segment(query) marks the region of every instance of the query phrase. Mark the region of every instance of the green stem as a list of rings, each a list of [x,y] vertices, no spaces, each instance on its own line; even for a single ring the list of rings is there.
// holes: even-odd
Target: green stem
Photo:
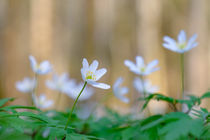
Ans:
[[[35,73],[34,79],[36,83],[36,84],[31,94],[32,102],[32,106],[34,106],[35,102],[34,104],[33,94],[36,98],[36,93],[38,85],[38,75]]]
[[[141,82],[142,80],[142,85],[144,98],[146,98],[147,92],[145,89],[144,82],[144,77],[142,76],[140,76]],[[151,113],[148,107],[147,106],[146,110],[148,114],[149,117]]]
[[[81,94],[85,88],[87,84],[87,82],[85,82],[83,87],[80,92],[75,101],[72,108],[68,118],[68,120],[64,129],[65,130],[66,130],[69,123],[71,119],[71,117],[77,102]]]
[[[183,100],[184,94],[184,54],[181,54],[181,97]]]
[[[184,97],[184,54],[183,52],[180,56],[180,62],[181,66],[180,64],[181,72],[181,99],[185,98]]]
[[[146,97],[146,91],[144,85],[144,78],[141,74],[140,78],[142,83],[142,87],[144,98]]]

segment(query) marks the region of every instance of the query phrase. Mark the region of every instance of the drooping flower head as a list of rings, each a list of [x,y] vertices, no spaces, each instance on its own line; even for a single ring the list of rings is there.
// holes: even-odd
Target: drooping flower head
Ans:
[[[53,74],[52,80],[47,80],[46,82],[46,86],[51,89],[54,90],[55,90],[62,93],[68,93],[75,84],[75,81],[70,79],[69,80],[69,75],[67,73],[63,73],[62,75]]]
[[[190,50],[198,45],[199,44],[195,41],[197,37],[197,36],[195,33],[191,38],[190,37],[188,41],[186,35],[186,34],[184,30],[181,30],[179,34],[177,39],[179,40],[177,41],[176,41],[170,37],[166,36],[165,35],[163,39],[164,41],[163,45],[165,48],[178,53],[183,53]]]
[[[50,107],[54,104],[53,100],[47,100],[46,96],[43,94],[42,94],[38,97],[35,95],[33,95],[33,99],[36,107],[40,108],[41,109],[45,109]]]
[[[104,68],[97,70],[98,66],[98,64],[99,64],[97,60],[94,60],[90,66],[89,65],[88,61],[86,61],[88,60],[84,58],[83,61],[83,67],[81,69],[81,74],[84,81],[93,86],[99,88],[105,89],[109,89],[110,87],[109,85],[102,83],[95,82],[97,81],[108,71]]]
[[[129,101],[130,100],[126,97],[124,95],[128,93],[129,89],[126,87],[121,87],[122,81],[123,83],[123,78],[121,77],[119,77],[116,81],[113,86],[113,91],[115,96],[123,102],[128,103]]]
[[[44,61],[39,64],[37,62],[35,58],[35,57],[30,55],[29,58],[31,66],[32,69],[34,73],[42,75],[46,74],[52,71],[52,67],[50,63],[48,62],[50,61]]]
[[[82,82],[78,84],[75,83],[72,87],[70,91],[69,89],[69,92],[67,94],[69,97],[75,100],[79,94],[81,90],[83,87],[84,83]],[[89,99],[93,94],[94,92],[93,88],[89,87],[87,87],[82,91],[84,92],[80,95],[79,100],[82,101]]]
[[[22,80],[24,81],[20,81],[16,82],[16,86],[17,90],[19,90],[21,92],[25,93],[29,93],[33,92],[34,88],[36,87],[36,83],[35,79],[32,79],[27,77]]]
[[[145,91],[147,94],[151,94],[156,92],[160,89],[156,86],[153,86],[150,82],[149,80],[145,80],[143,81],[139,78],[135,78],[133,84],[136,89],[138,92],[143,94]]]
[[[155,71],[159,70],[159,67],[156,67],[157,63],[158,65],[158,60],[154,60],[147,65],[144,63],[144,59],[140,56],[136,56],[136,64],[129,60],[125,60],[124,64],[128,67],[129,67],[130,71],[134,72],[136,74],[141,75],[143,76],[148,75]]]

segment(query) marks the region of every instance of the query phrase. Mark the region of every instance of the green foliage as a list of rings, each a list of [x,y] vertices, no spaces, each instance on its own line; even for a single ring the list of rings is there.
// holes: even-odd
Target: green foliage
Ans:
[[[178,104],[187,104],[189,111],[184,113],[176,111],[163,115],[155,115],[145,118],[135,118],[131,115],[121,115],[109,109],[106,109],[106,116],[99,118],[92,116],[85,120],[79,119],[77,115],[73,113],[70,125],[64,130],[67,119],[70,111],[64,112],[60,112],[53,110],[43,112],[35,107],[15,105],[4,106],[10,101],[15,100],[11,98],[0,99],[0,140],[8,139],[9,140],[61,140],[65,138],[67,140],[141,140],[139,139],[148,140],[196,140],[194,139],[201,140],[210,139],[210,113],[207,109],[203,108],[199,110],[194,109],[193,106],[201,104],[202,100],[210,97],[210,91],[200,97],[190,96],[188,100],[183,100],[175,99],[159,94],[153,94],[143,99],[146,101],[143,107],[144,110],[151,99],[166,101],[175,107]],[[193,118],[187,114],[190,112],[196,118]]]

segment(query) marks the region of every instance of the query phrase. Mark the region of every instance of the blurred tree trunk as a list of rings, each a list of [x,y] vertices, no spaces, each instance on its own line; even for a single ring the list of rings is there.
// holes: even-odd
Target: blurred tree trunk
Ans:
[[[162,2],[160,1],[146,0],[137,0],[136,2],[137,16],[137,41],[138,55],[142,56],[145,58],[145,62],[146,64],[155,59],[158,59],[159,61],[158,67],[160,67],[160,71],[155,72],[150,75],[150,76],[146,77],[146,79],[150,78],[153,85],[158,85],[160,88],[160,93],[167,94],[167,82],[166,67],[165,56],[162,45],[161,46],[162,42],[159,41],[163,38],[161,38],[161,27],[162,21],[161,23],[162,15]],[[153,101],[151,106],[149,106],[152,113],[160,113],[165,111],[164,104],[162,103]],[[156,104],[158,105],[153,105]]]
[[[111,73],[110,77],[114,83],[116,79],[120,76],[124,78],[124,81],[123,86],[127,86],[130,88],[129,93],[127,96],[130,98],[130,102],[132,105],[132,102],[136,100],[135,95],[133,93],[132,83],[133,75],[129,70],[124,64],[124,60],[127,59],[131,59],[135,56],[135,52],[134,48],[136,47],[135,38],[135,4],[134,2],[130,2],[130,0],[123,0],[119,2],[115,1],[111,3],[109,3],[113,5],[107,7],[113,8],[114,9],[109,9],[107,8],[107,11],[111,11],[113,13],[109,13],[112,18],[112,35],[110,39],[110,46],[109,44],[111,55],[111,67],[110,71]],[[118,99],[115,98],[117,97],[113,97],[107,102],[108,106],[114,109],[114,110],[118,110],[122,113],[128,113],[130,110],[130,105],[122,102]]]
[[[3,25],[4,29],[2,29],[1,38],[2,42],[2,58],[1,62],[3,67],[1,67],[2,73],[1,72],[2,76],[1,75],[2,80],[1,82],[4,89],[4,96],[7,97],[19,97],[13,102],[11,103],[16,104],[27,104],[29,100],[26,100],[27,94],[26,96],[15,89],[15,82],[19,80],[22,80],[24,76],[27,76],[28,70],[28,61],[27,56],[25,56],[26,52],[28,52],[28,51],[27,47],[29,42],[27,41],[29,40],[28,35],[28,23],[29,25],[28,18],[28,13],[29,3],[27,0],[23,0],[17,1],[10,0],[6,1],[1,1],[0,4],[2,4],[5,6],[5,10],[7,10],[5,13],[4,19],[0,20],[5,20],[5,24]]]
[[[209,77],[210,79],[209,71],[208,66],[209,68],[209,61],[208,57],[209,53],[207,50],[208,50],[208,22],[208,13],[207,8],[209,8],[209,5],[207,0],[198,1],[196,0],[192,0],[190,4],[190,12],[189,17],[190,15],[189,22],[189,29],[190,31],[188,35],[191,36],[195,33],[197,33],[198,37],[197,41],[199,43],[197,47],[193,49],[188,53],[187,54],[187,70],[186,68],[187,79],[189,92],[190,94],[194,93],[197,95],[201,95],[207,91],[209,86],[208,83]]]
[[[53,1],[49,0],[31,0],[30,3],[30,51],[31,55],[35,56],[38,62],[39,63],[44,60],[49,60],[53,65],[55,59],[56,61],[56,57],[52,55],[53,45],[53,35],[52,37],[53,31]],[[50,91],[46,89],[45,82],[46,78],[51,78],[51,76],[50,75],[44,76],[40,75],[42,76],[39,76],[38,89],[38,95],[41,93],[46,93],[50,98],[52,97],[57,98],[57,95],[48,93],[52,91]]]

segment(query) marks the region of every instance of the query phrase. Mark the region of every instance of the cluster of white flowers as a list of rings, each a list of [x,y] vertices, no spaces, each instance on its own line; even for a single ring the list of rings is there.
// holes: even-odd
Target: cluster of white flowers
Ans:
[[[86,82],[94,87],[105,89],[109,89],[110,87],[109,85],[102,83],[95,82],[97,81],[105,74],[107,70],[104,68],[97,70],[98,66],[98,61],[94,60],[92,64],[89,66],[88,62],[84,57],[83,62],[83,66],[81,70],[82,77],[84,81],[77,84],[75,80],[74,79],[70,79],[68,74],[67,73],[63,73],[62,75],[53,74],[52,79],[46,81],[46,85],[49,89],[54,90],[59,92],[59,94],[63,93],[75,100],[77,97],[82,88],[83,88],[84,82]],[[32,69],[35,74],[34,78],[25,77],[23,81],[20,81],[16,82],[16,87],[20,92],[27,93],[31,93],[32,98],[35,105],[39,108],[44,109],[49,107],[53,105],[55,103],[51,100],[47,100],[45,94],[42,94],[38,97],[35,92],[35,90],[37,86],[37,76],[47,74],[52,71],[52,65],[48,62],[50,61],[44,61],[39,64],[38,64],[36,60],[33,56],[29,56],[30,63]],[[81,95],[79,99],[81,101],[89,99],[93,94],[94,92],[93,88],[89,87],[86,87]]]
[[[78,96],[80,101],[89,99],[93,95],[94,91],[92,87],[84,87],[88,84],[98,88],[105,89],[110,89],[110,85],[103,83],[96,82],[108,71],[104,68],[100,68],[102,69],[97,70],[99,63],[96,59],[89,65],[88,61],[84,58],[82,62],[81,74],[84,82],[77,83],[74,79],[70,79],[67,73],[60,74],[62,75],[53,74],[52,79],[46,81],[46,86],[52,90],[58,91],[59,93],[63,93],[76,100]],[[41,94],[38,98],[35,94],[35,89],[37,86],[37,75],[42,75],[47,74],[52,71],[52,65],[48,61],[44,61],[38,64],[36,60],[33,56],[29,56],[30,63],[32,69],[35,74],[35,78],[30,78],[26,77],[23,81],[16,82],[16,87],[20,92],[27,93],[31,93],[34,101],[35,105],[40,108],[45,108],[49,107],[53,104],[53,100],[47,100],[45,95]],[[161,68],[157,67],[159,60],[154,60],[147,64],[145,64],[144,59],[140,56],[136,56],[136,61],[135,63],[129,60],[125,60],[124,63],[132,72],[136,74],[141,77],[135,78],[133,84],[137,91],[141,93],[145,93],[150,94],[157,92],[159,88],[156,86],[152,86],[151,82],[147,79],[142,78],[154,72],[159,70]],[[166,35],[163,39],[164,41],[163,46],[168,49],[178,53],[183,53],[197,46],[198,42],[195,42],[197,35],[193,35],[188,41],[186,38],[186,34],[182,29],[178,36],[178,42]],[[123,102],[128,103],[129,99],[125,96],[129,90],[127,87],[120,87],[123,81],[123,77],[119,77],[116,81],[113,86],[113,92],[115,96]],[[83,92],[80,96],[80,91]]]
[[[48,62],[50,61],[44,61],[39,64],[37,62],[35,58],[35,57],[30,55],[29,57],[30,63],[32,69],[35,74],[35,77],[33,78],[25,77],[23,81],[20,81],[16,82],[16,87],[20,92],[27,93],[31,93],[32,98],[33,102],[36,106],[37,107],[41,109],[45,109],[52,106],[54,102],[52,101],[54,100],[47,100],[45,94],[42,94],[38,97],[35,92],[36,92],[35,90],[37,86],[37,77],[38,75],[42,75],[47,74],[52,71],[52,65]]]

